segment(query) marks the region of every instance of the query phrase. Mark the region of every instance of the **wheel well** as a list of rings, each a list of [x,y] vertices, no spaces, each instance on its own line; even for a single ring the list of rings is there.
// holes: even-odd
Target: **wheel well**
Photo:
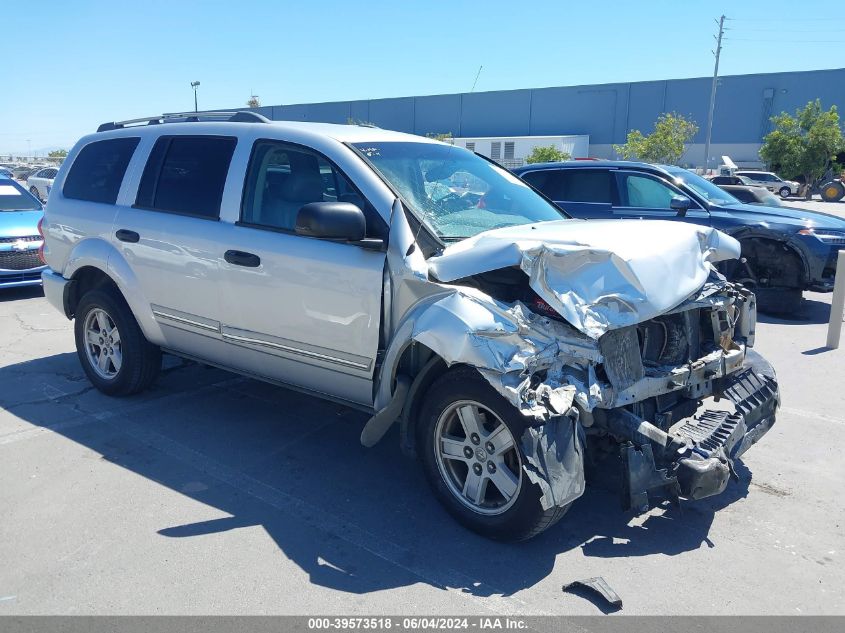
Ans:
[[[775,239],[759,237],[748,237],[740,239],[742,250],[742,257],[746,259],[761,287],[780,287],[803,288],[807,280],[806,268],[802,256],[786,243]],[[740,275],[744,272],[740,269]]]
[[[113,289],[118,295],[123,297],[114,281],[104,271],[92,266],[86,266],[77,271],[72,278],[73,283],[69,291],[69,295],[67,305],[71,317],[75,315],[76,309],[82,297],[88,292],[94,289]]]
[[[448,368],[447,364],[440,356],[424,345],[412,342],[403,352],[397,365],[396,374],[403,374],[411,378],[412,382],[400,416],[400,445],[404,453],[411,456],[415,455],[415,431],[417,419],[425,393],[436,378],[443,374]]]

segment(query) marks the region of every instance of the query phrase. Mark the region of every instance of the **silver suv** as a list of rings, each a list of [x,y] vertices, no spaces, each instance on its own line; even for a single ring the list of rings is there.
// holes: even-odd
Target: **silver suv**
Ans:
[[[524,540],[553,525],[585,490],[585,462],[604,469],[622,468],[620,491],[626,508],[645,511],[656,499],[701,498],[724,491],[736,459],[773,425],[779,400],[774,370],[752,350],[756,316],[754,295],[718,275],[711,264],[740,255],[737,241],[713,229],[675,222],[575,221],[505,169],[467,150],[428,139],[364,126],[272,122],[252,113],[165,117],[107,124],[75,145],[56,178],[43,225],[48,270],[43,276],[46,298],[74,322],[78,355],[88,378],[103,392],[121,397],[150,387],[159,371],[163,351],[338,401],[371,413],[360,440],[371,447],[397,422],[401,447],[419,458],[436,496],[459,521],[487,537]],[[715,395],[731,405],[703,409]]]

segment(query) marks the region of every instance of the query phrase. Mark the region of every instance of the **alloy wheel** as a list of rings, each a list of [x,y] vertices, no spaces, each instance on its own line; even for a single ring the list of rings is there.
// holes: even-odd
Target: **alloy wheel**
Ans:
[[[86,357],[91,367],[102,379],[113,380],[119,372],[122,365],[122,349],[119,331],[114,321],[106,311],[100,308],[94,308],[86,315],[84,327]]]
[[[453,403],[441,413],[436,424],[434,448],[436,462],[441,475],[452,494],[464,505],[475,512],[487,515],[500,515],[512,506],[518,497],[522,484],[523,475],[520,455],[513,436],[508,427],[496,414],[478,402],[466,400]]]

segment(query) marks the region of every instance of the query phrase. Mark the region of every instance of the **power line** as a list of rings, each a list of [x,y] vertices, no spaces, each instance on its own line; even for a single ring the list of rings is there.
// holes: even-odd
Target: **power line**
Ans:
[[[831,17],[827,18],[789,18],[789,23],[791,24],[797,22],[824,22],[845,21],[845,17]],[[774,22],[783,23],[784,20],[780,18],[728,18],[729,21],[734,22],[753,22],[757,23],[762,22]]]
[[[845,39],[837,40],[793,40],[781,38],[776,39],[754,38],[735,38],[731,37],[729,38],[725,38],[726,41],[739,42],[772,42],[790,44],[804,44],[827,43],[838,43],[845,44]]]

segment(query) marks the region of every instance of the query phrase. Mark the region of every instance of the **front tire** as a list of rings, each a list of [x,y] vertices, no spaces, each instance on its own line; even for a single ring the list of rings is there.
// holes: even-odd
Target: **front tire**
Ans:
[[[786,199],[791,195],[791,191],[789,187],[783,187],[779,190],[779,194],[782,199]]]
[[[125,396],[140,392],[149,387],[157,377],[161,366],[161,350],[147,341],[126,302],[117,293],[104,290],[91,290],[83,296],[77,308],[74,329],[78,357],[89,380],[100,392],[115,396]]]
[[[453,517],[466,527],[486,537],[498,540],[516,541],[531,538],[555,524],[568,511],[569,505],[543,510],[540,501],[541,489],[529,480],[522,467],[524,457],[519,439],[525,428],[525,418],[472,367],[452,368],[433,382],[427,393],[417,423],[417,439],[424,471],[435,495]]]

